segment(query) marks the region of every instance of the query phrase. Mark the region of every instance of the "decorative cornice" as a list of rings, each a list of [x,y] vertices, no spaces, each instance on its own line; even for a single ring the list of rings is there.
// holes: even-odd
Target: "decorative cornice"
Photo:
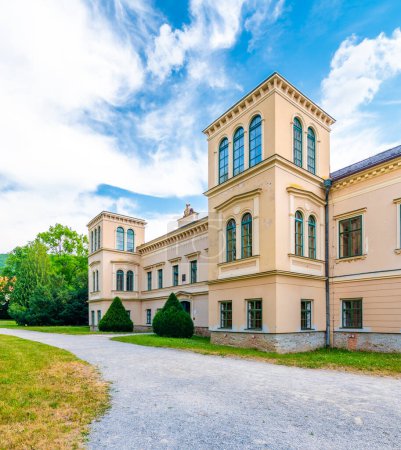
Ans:
[[[172,264],[180,262],[182,259],[182,257],[177,257],[167,260]]]
[[[304,189],[293,186],[288,186],[286,189],[289,194],[293,194],[299,197],[306,198],[317,203],[323,207],[326,203],[324,199],[319,197],[318,195],[310,191],[304,190]]]
[[[143,227],[147,224],[145,220],[128,216],[110,212],[106,211],[102,211],[90,221],[87,225],[89,229],[102,219],[109,219],[118,222],[136,226]]]
[[[197,221],[173,231],[167,234],[153,240],[138,247],[137,248],[141,255],[147,254],[151,252],[179,242],[196,236],[207,232],[208,228],[208,217],[206,217]]]
[[[201,251],[194,251],[196,252],[192,252],[188,254],[184,255],[187,259],[191,259],[197,257],[201,254]]]
[[[236,120],[240,114],[249,109],[257,102],[273,92],[279,93],[298,106],[302,108],[320,122],[324,127],[330,127],[335,121],[332,117],[297,89],[282,76],[275,72],[250,92],[242,98],[229,109],[214,121],[207,127],[203,131],[209,138],[227,124],[232,121]]]
[[[336,220],[343,219],[347,218],[364,214],[367,210],[367,208],[365,207],[363,208],[362,208],[344,213],[339,214],[335,216],[333,216],[333,220]]]
[[[211,280],[206,283],[210,285],[237,281],[247,279],[259,278],[269,276],[286,276],[300,278],[304,278],[313,279],[321,281],[325,281],[327,277],[314,275],[305,274],[297,272],[293,272],[277,270],[273,270],[271,271],[259,272],[257,273],[237,276],[224,278],[220,279]]]
[[[155,268],[164,266],[165,264],[164,260],[163,262],[160,262],[156,263],[146,266],[143,267],[143,270],[147,271]]]
[[[361,182],[367,180],[401,169],[401,158],[397,158],[364,170],[355,173],[347,177],[334,181],[331,190],[334,192],[356,184]]]
[[[258,164],[245,170],[237,175],[220,184],[214,186],[204,193],[205,196],[210,197],[225,190],[230,188],[235,185],[252,177],[263,171],[275,166],[287,169],[300,176],[307,179],[307,181],[316,183],[317,186],[323,186],[323,178],[313,174],[305,169],[297,166],[292,162],[277,154],[274,154],[269,157]]]
[[[262,190],[262,188],[258,188],[247,192],[236,195],[235,195],[219,205],[214,208],[215,209],[219,211],[219,210],[223,210],[233,204],[237,202],[248,198],[252,198],[261,194]]]

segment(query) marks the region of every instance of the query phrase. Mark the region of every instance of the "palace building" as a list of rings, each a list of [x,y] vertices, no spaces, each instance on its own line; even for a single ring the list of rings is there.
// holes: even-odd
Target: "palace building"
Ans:
[[[90,243],[89,270],[89,322],[94,329],[115,296],[119,296],[136,327],[150,327],[154,316],[171,292],[175,292],[184,307],[193,319],[198,334],[211,335],[212,342],[281,352],[304,351],[330,345],[344,348],[383,351],[401,351],[401,145],[330,174],[330,128],[335,119],[275,72],[203,130],[208,140],[208,217],[201,218],[188,206],[172,231],[151,241],[145,242],[145,220],[103,211],[88,223]]]

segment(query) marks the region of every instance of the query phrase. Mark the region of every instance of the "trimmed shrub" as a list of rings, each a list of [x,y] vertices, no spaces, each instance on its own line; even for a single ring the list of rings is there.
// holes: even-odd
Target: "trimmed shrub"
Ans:
[[[160,311],[158,311],[153,320],[153,330],[157,335],[165,337],[188,338],[192,337],[194,330],[194,325],[191,317],[182,307],[175,294],[173,292],[169,297],[164,306]]]
[[[100,321],[98,325],[99,331],[118,332],[132,332],[134,326],[132,321],[128,315],[119,297],[115,297],[115,298],[104,316]]]

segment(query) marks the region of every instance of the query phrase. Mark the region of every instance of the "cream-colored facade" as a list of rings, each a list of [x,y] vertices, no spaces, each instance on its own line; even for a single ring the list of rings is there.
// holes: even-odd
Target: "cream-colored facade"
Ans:
[[[185,308],[191,315],[198,333],[206,333],[208,326],[207,275],[205,259],[207,258],[207,218],[199,219],[197,214],[191,210],[180,220],[176,229],[157,239],[144,243],[144,234],[146,221],[108,212],[102,212],[88,223],[90,245],[89,266],[89,324],[96,329],[99,322],[116,296],[120,297],[136,328],[150,327],[152,320],[158,309],[162,308],[169,294],[174,291]]]
[[[95,287],[89,298],[90,322],[95,326],[116,294],[121,297],[135,324],[146,326],[172,290],[177,293],[191,313],[199,330],[208,329],[214,342],[280,351],[300,351],[321,347],[327,344],[356,348],[401,350],[400,248],[401,152],[392,152],[389,160],[372,159],[330,174],[330,128],[335,120],[282,77],[275,73],[238,102],[204,130],[208,143],[208,217],[200,220],[187,209],[176,230],[148,243],[144,242],[145,221],[103,212],[88,224],[91,242],[96,241],[95,230],[101,228],[99,249],[94,249],[89,258],[90,285]],[[126,236],[129,229],[134,231],[136,243],[133,251],[117,250],[117,229],[120,225]],[[117,290],[117,270],[126,275],[130,269],[134,274],[134,290]],[[174,287],[173,268],[179,264],[180,284]],[[191,284],[191,261],[196,261],[197,279]],[[164,284],[159,287],[157,276],[162,270]],[[148,286],[148,272],[152,273],[152,286]]]

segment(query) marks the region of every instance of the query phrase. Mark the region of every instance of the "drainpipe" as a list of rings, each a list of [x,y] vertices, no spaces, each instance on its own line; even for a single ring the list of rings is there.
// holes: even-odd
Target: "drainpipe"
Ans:
[[[330,189],[332,185],[332,181],[329,177],[329,179],[324,180],[325,194],[325,273],[326,281],[325,279],[326,302],[326,347],[330,347],[330,296],[329,273],[329,201],[328,203]]]

